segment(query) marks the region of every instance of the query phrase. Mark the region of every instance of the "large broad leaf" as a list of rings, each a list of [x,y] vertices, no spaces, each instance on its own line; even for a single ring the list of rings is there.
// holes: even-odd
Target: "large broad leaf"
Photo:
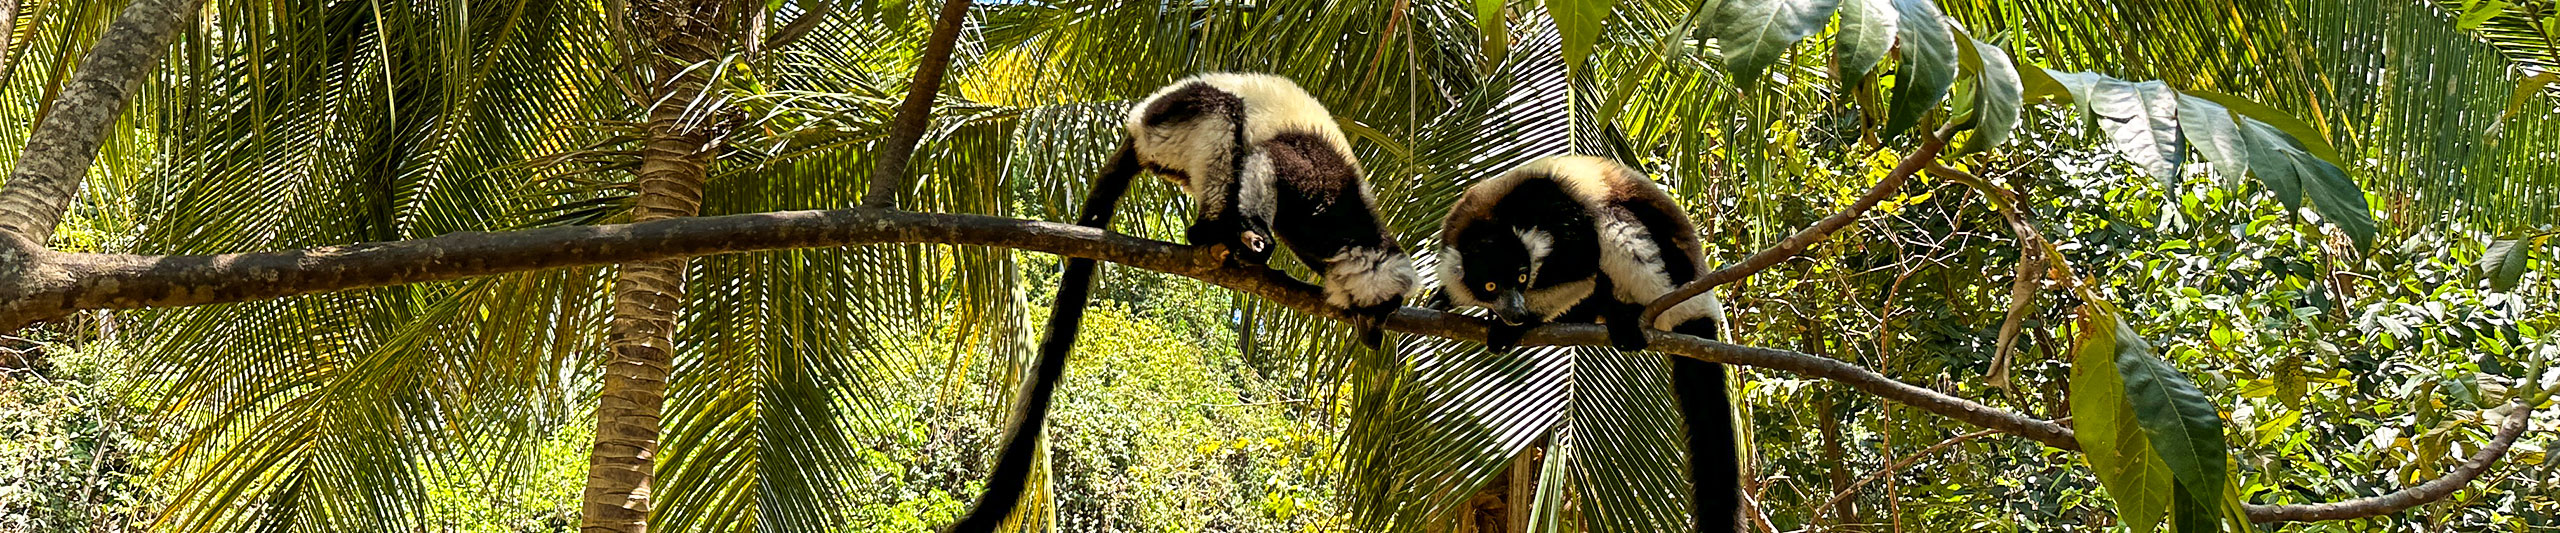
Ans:
[[[2522,240],[2498,240],[2489,245],[2478,266],[2494,290],[2511,290],[2519,283],[2525,271],[2530,246],[2526,245],[2531,239]]]
[[[2108,135],[2116,151],[2174,191],[2179,179],[2185,150],[2179,129],[2176,91],[2157,81],[2133,83],[2106,77],[2096,84],[2084,108],[2094,116],[2096,122]]]
[[[1979,42],[1960,34],[1964,49],[1964,65],[1975,81],[1974,98],[1972,102],[1973,136],[1957,150],[1957,154],[1976,152],[2004,143],[2018,122],[2023,100],[2023,85],[2018,71],[2005,51],[1995,45]]]
[[[1844,87],[1855,86],[1866,78],[1882,61],[1889,52],[1898,28],[1898,16],[1889,0],[1844,0],[1840,6],[1840,28],[1836,39],[1840,78]]]
[[[1762,73],[1790,47],[1827,23],[1839,0],[1726,0],[1717,15],[1720,20],[1718,32],[1728,71],[1738,85],[1749,87],[1762,77]]]
[[[1546,5],[1562,36],[1563,54],[1567,64],[1577,69],[1581,68],[1598,38],[1617,1],[1613,0],[1546,0]]]
[[[2224,179],[2226,188],[2236,189],[2247,174],[2249,152],[2235,116],[2226,108],[2210,101],[2190,95],[2181,95],[2179,99],[2180,129],[2187,142],[2193,145],[2206,161],[2209,169]]]
[[[2174,476],[2153,451],[2127,398],[2121,374],[2117,371],[2118,333],[2122,320],[2102,301],[2083,307],[2069,385],[2075,437],[2085,452],[2083,456],[2110,496],[2117,502],[2117,516],[2136,533],[2154,532],[2170,508]]]
[[[2210,506],[2197,503],[2218,501],[2229,475],[2229,457],[2224,438],[2222,422],[2213,401],[2184,376],[2157,355],[2152,347],[2119,319],[2115,335],[2117,369],[2123,377],[2125,394],[2135,413],[2135,418],[2153,449],[2173,473],[2180,491],[2188,494],[2192,501],[2179,501],[2177,516],[2182,531],[2195,531],[2185,527],[2193,513],[2203,515],[2209,524],[2215,514]]]
[[[2301,145],[2301,149],[2335,166],[2344,168],[2347,164],[2334,147],[2327,142],[2321,131],[2283,111],[2244,98],[2206,90],[2188,90],[2183,93],[2209,100],[2221,105],[2242,116],[2259,120],[2292,137]]]
[[[2307,152],[2306,147],[2273,126],[2251,117],[2242,119],[2241,129],[2249,151],[2248,159],[2251,170],[2291,212],[2298,212],[2307,196],[2312,208],[2326,221],[2340,227],[2359,249],[2370,249],[2377,229],[2360,187],[2347,177],[2342,169]]]
[[[1935,4],[1929,0],[1892,0],[1899,17],[1897,32],[1900,55],[1888,118],[1881,137],[1891,139],[1917,124],[1920,118],[1940,103],[1954,83],[1959,60],[1952,32]]]

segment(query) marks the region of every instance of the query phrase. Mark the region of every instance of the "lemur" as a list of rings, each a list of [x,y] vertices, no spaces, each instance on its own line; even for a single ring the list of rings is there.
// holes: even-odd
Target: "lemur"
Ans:
[[[1453,205],[1443,223],[1437,277],[1450,304],[1488,308],[1499,319],[1489,332],[1487,345],[1502,350],[1516,345],[1527,330],[1543,322],[1604,322],[1615,347],[1637,351],[1649,345],[1640,319],[1647,303],[1706,273],[1696,228],[1674,199],[1640,173],[1608,158],[1560,155],[1529,162],[1501,176],[1472,185]],[[1682,357],[1670,357],[1674,385],[1685,420],[1695,531],[1731,531],[1736,523],[1739,486],[1739,460],[1723,365]],[[1721,304],[1711,294],[1692,299],[1662,314],[1651,328],[1715,339],[1725,319]]]
[[[1181,187],[1194,202],[1195,216],[1184,237],[1195,247],[1220,247],[1234,264],[1265,265],[1277,244],[1286,244],[1301,261],[1320,272],[1327,304],[1354,312],[1362,343],[1376,349],[1382,342],[1381,325],[1420,284],[1411,260],[1381,222],[1372,194],[1349,144],[1325,107],[1288,78],[1264,74],[1208,73],[1176,81],[1137,103],[1124,120],[1127,137],[1080,210],[1079,225],[1107,228],[1120,197],[1138,172],[1150,171]],[[1030,382],[1017,399],[999,459],[980,501],[951,531],[963,533],[993,532],[1017,505],[1032,461],[1032,452],[1067,354],[1073,345],[1097,265],[1090,259],[1068,259]]]

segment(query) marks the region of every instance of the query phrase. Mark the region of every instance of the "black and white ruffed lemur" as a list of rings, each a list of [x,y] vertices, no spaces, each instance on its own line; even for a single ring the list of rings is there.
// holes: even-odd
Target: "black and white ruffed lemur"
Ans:
[[[1449,303],[1487,308],[1499,319],[1488,336],[1488,345],[1502,350],[1516,345],[1528,329],[1545,322],[1604,322],[1616,348],[1639,351],[1648,344],[1640,319],[1647,303],[1706,273],[1696,228],[1674,199],[1640,173],[1608,158],[1560,155],[1537,160],[1468,188],[1451,208],[1443,224],[1437,276]],[[1739,460],[1723,365],[1682,357],[1670,357],[1674,388],[1685,423],[1695,531],[1729,532],[1735,527],[1739,490]],[[1710,294],[1694,298],[1662,314],[1651,328],[1714,339],[1725,320],[1721,304]]]
[[[1106,228],[1133,176],[1149,170],[1181,187],[1195,203],[1195,218],[1184,234],[1190,245],[1223,247],[1232,263],[1261,266],[1279,244],[1286,244],[1301,261],[1320,272],[1327,303],[1356,313],[1362,343],[1379,347],[1383,322],[1420,284],[1410,258],[1383,226],[1366,180],[1346,138],[1323,105],[1287,78],[1265,74],[1209,73],[1176,81],[1139,102],[1125,118],[1126,139],[1082,206],[1078,224]],[[967,533],[994,532],[1017,506],[1031,466],[1033,450],[1067,355],[1075,340],[1097,266],[1093,259],[1069,258],[1030,380],[1016,401],[998,460],[979,502],[948,531]]]

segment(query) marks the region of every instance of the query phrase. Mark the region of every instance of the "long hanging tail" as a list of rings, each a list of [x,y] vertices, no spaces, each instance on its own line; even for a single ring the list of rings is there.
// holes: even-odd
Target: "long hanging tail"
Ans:
[[[1685,419],[1695,531],[1699,533],[1724,533],[1736,531],[1740,491],[1740,467],[1732,409],[1729,403],[1725,365],[1674,356],[1671,363],[1674,387]]]
[[[1019,392],[1006,428],[1000,455],[981,496],[969,513],[948,530],[954,533],[993,533],[1018,506],[1034,459],[1034,452],[1067,357],[1077,337],[1098,266],[1094,259],[1068,258],[1037,357],[1031,369],[1031,382]],[[1093,186],[1080,210],[1078,225],[1107,229],[1119,201],[1140,169],[1132,142],[1125,142]]]

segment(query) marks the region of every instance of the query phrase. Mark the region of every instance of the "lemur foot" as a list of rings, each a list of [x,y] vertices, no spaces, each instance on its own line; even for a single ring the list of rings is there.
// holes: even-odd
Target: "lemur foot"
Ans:
[[[1640,351],[1649,347],[1649,340],[1641,327],[1630,323],[1622,325],[1614,321],[1606,325],[1612,346],[1623,351]]]
[[[1497,351],[1507,351],[1518,346],[1524,336],[1534,325],[1512,325],[1496,323],[1489,327],[1485,344],[1490,348]]]

